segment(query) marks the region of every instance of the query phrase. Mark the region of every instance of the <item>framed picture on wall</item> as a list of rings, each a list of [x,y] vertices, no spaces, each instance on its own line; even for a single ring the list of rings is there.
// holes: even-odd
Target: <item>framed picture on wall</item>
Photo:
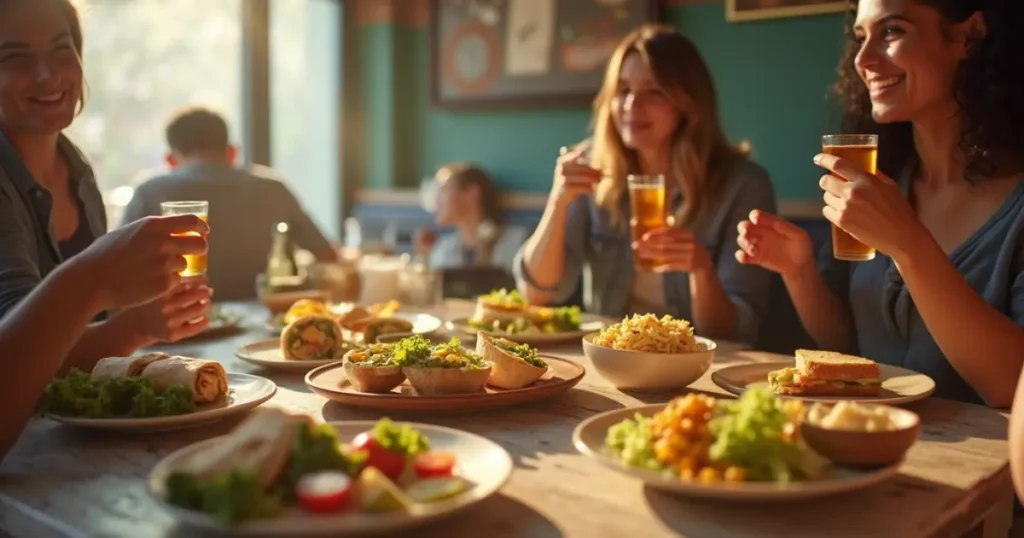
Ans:
[[[856,4],[850,0],[725,0],[726,6],[726,17],[729,22],[736,22],[802,16],[841,12],[849,10]]]
[[[489,109],[528,106],[568,106],[589,104],[599,88],[608,59],[623,37],[640,25],[657,21],[658,0],[432,0],[431,47],[431,90],[433,105],[449,109]]]

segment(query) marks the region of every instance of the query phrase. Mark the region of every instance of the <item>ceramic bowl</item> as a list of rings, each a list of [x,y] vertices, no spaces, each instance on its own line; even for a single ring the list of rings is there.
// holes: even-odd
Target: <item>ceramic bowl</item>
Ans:
[[[896,429],[879,431],[827,428],[816,423],[805,420],[801,423],[801,434],[807,444],[820,455],[840,465],[857,466],[884,466],[901,461],[906,453],[918,439],[920,428],[920,419],[917,414],[905,409],[880,404],[857,404],[871,409],[882,408],[889,414]]]
[[[681,389],[695,382],[707,371],[714,359],[717,345],[714,341],[700,337],[695,338],[703,347],[702,351],[687,353],[657,353],[615,349],[598,345],[592,342],[600,334],[596,332],[586,335],[583,339],[583,350],[599,374],[614,386],[621,390],[657,392]]]

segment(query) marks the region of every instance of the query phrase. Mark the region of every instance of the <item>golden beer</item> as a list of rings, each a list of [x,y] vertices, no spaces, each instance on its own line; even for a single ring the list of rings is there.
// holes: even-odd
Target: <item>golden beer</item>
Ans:
[[[208,202],[167,202],[161,203],[161,212],[163,216],[189,214],[195,215],[202,219],[204,222],[208,222]],[[179,274],[183,277],[190,277],[194,276],[205,275],[207,271],[207,252],[200,254],[188,254],[184,255],[188,267]],[[200,234],[192,232],[181,234],[172,234],[176,236],[185,236],[190,235],[199,236]]]
[[[664,176],[635,176],[628,177],[628,182],[631,213],[630,225],[632,242],[638,241],[646,232],[666,227],[666,194]],[[634,249],[633,255],[635,266],[639,269],[649,270],[664,264],[664,260],[656,258],[641,258]]]
[[[823,138],[823,153],[837,156],[850,162],[855,166],[872,174],[877,174],[877,135],[828,135]],[[868,261],[874,259],[876,255],[876,249],[861,242],[834,224],[831,227],[833,247],[833,254],[836,259],[846,261]]]

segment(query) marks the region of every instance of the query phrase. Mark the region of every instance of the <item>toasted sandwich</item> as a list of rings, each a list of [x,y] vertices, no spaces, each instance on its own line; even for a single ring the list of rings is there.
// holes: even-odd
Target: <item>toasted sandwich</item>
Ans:
[[[881,389],[881,374],[878,364],[868,359],[834,352],[798,349],[795,355],[795,367],[769,372],[769,385],[775,393],[786,395],[826,396],[877,396]]]

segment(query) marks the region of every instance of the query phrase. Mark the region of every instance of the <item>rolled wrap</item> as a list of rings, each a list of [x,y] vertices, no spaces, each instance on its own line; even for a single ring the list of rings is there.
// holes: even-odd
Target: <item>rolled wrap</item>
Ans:
[[[199,404],[208,403],[215,401],[227,393],[227,377],[225,369],[219,362],[202,360],[177,356],[173,356],[165,359],[151,363],[142,372],[141,377],[150,379],[159,393],[175,386],[182,386],[192,389],[195,403]]]
[[[136,357],[113,357],[100,359],[91,371],[91,380],[95,382],[100,382],[123,377],[136,377],[140,376],[144,369],[152,363],[169,358],[169,355],[164,353],[149,353]]]

